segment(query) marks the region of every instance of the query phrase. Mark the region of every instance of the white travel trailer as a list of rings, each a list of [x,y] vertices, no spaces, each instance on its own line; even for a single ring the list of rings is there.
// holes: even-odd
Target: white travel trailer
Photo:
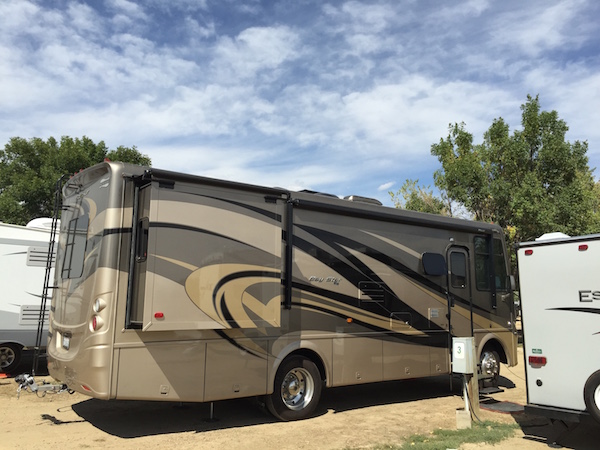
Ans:
[[[49,244],[50,240],[52,219],[35,219],[26,226],[22,226],[0,223],[0,284],[2,288],[0,299],[0,372],[10,373],[20,364],[23,349],[35,347],[36,341]],[[47,324],[43,333],[42,345],[45,346],[47,333]],[[46,311],[45,318],[46,325],[48,315]]]
[[[559,420],[578,422],[582,415],[588,414],[600,422],[600,276],[600,234],[580,237],[561,236],[553,233],[535,241],[520,244],[518,254],[527,393],[526,411]]]

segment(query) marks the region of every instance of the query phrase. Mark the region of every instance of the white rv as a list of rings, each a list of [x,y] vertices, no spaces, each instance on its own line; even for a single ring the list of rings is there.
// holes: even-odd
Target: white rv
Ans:
[[[0,284],[2,291],[0,298],[0,372],[8,373],[14,370],[20,363],[23,349],[35,346],[36,341],[49,244],[51,233],[50,228],[52,219],[35,219],[26,226],[22,226],[0,223]],[[48,315],[46,311],[42,344],[44,347],[47,339],[47,323]]]
[[[578,422],[582,415],[588,414],[600,422],[600,234],[580,237],[559,236],[553,233],[535,241],[519,244],[518,255],[527,393],[526,411],[554,419]]]

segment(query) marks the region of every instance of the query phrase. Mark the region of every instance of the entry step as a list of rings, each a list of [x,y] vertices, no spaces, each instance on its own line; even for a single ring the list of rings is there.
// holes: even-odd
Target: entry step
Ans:
[[[483,388],[480,388],[479,391],[480,395],[487,395],[504,392],[504,390],[498,387],[487,387]]]

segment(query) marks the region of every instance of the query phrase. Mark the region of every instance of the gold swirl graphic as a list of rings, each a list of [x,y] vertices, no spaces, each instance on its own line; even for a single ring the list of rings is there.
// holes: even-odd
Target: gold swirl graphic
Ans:
[[[278,327],[280,323],[280,312],[282,295],[281,272],[274,269],[255,265],[237,264],[217,264],[200,268],[191,273],[184,284],[188,296],[199,308],[211,318],[226,328],[247,328]]]

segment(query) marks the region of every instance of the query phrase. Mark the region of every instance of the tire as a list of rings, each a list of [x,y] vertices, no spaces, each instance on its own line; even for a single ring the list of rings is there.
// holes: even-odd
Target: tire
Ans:
[[[584,389],[584,401],[588,412],[596,421],[600,423],[600,371],[597,371],[589,377],[585,384]]]
[[[310,360],[301,356],[292,356],[282,362],[276,374],[274,384],[274,392],[266,398],[266,405],[269,411],[277,418],[284,421],[292,421],[307,418],[313,413],[317,406],[320,398],[322,387],[321,375],[316,365]]]
[[[500,370],[500,360],[499,355],[495,350],[484,349],[482,353],[480,358],[481,368],[482,373],[485,377],[482,381],[482,386],[494,387],[498,387],[499,382]]]
[[[8,343],[0,344],[0,372],[9,373],[16,369],[20,363],[22,350],[20,346],[16,344]]]

